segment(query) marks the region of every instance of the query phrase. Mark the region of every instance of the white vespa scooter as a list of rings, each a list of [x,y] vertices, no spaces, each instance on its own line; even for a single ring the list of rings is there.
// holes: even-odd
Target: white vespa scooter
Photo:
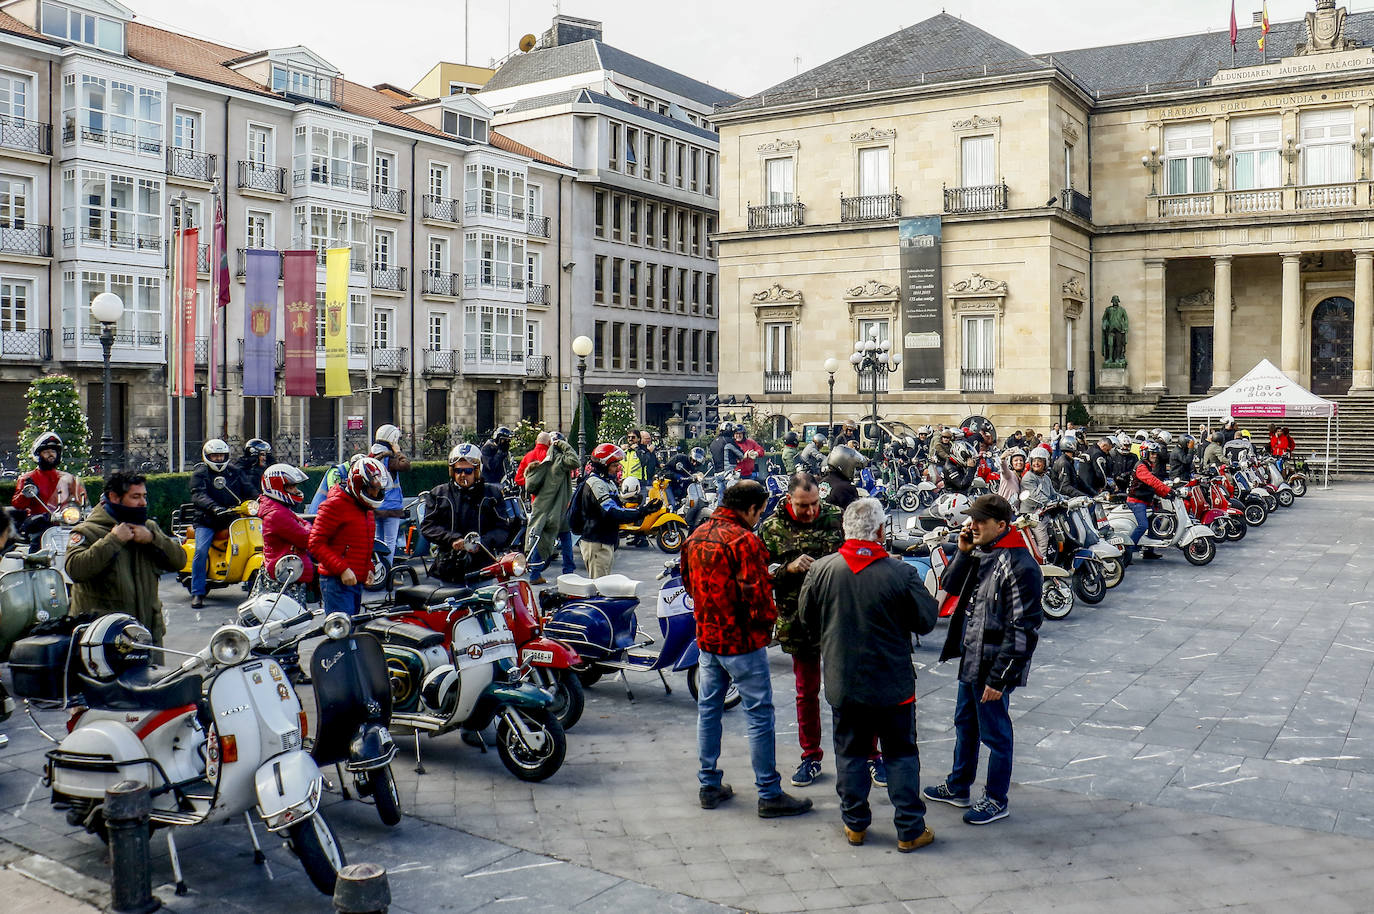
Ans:
[[[1210,563],[1216,555],[1215,533],[1210,526],[1194,522],[1188,513],[1184,498],[1177,489],[1171,489],[1171,495],[1158,497],[1159,509],[1150,513],[1147,527],[1138,544],[1142,548],[1166,549],[1174,546],[1182,550],[1187,561],[1196,566],[1204,566]],[[1127,505],[1114,505],[1108,512],[1108,522],[1114,530],[1129,538],[1134,534],[1137,526],[1134,514]]]
[[[265,862],[249,812],[254,808],[270,833],[283,832],[316,888],[330,896],[345,858],[335,834],[318,809],[324,780],[310,754],[301,748],[307,717],[285,674],[272,659],[253,656],[252,647],[315,617],[307,610],[254,628],[227,624],[215,632],[207,646],[170,671],[151,667],[145,629],[123,613],[105,616],[85,628],[80,640],[78,681],[87,707],[70,725],[72,731],[46,757],[54,804],[68,806],[68,820],[100,835],[103,830],[102,803],[106,788],[130,778],[151,786],[153,826],[187,826],[245,817],[255,852],[255,862]],[[277,578],[292,583],[301,576],[300,560],[288,555],[277,562]],[[167,830],[168,844],[178,895],[186,892],[172,829]],[[280,596],[282,605],[295,602]]]

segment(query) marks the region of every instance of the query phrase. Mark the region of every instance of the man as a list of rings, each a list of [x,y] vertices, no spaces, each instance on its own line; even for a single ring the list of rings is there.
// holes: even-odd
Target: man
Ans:
[[[1022,505],[1028,511],[1039,511],[1052,503],[1062,500],[1051,479],[1049,471],[1050,453],[1045,446],[1039,445],[1030,452],[1026,471],[1022,478]],[[1032,535],[1041,556],[1048,558],[1049,540],[1048,528],[1042,523],[1032,528]]]
[[[430,573],[446,582],[461,583],[468,572],[488,563],[486,552],[474,558],[465,547],[465,535],[477,532],[483,546],[493,555],[499,556],[510,543],[519,523],[508,516],[504,495],[498,486],[486,483],[479,478],[483,461],[482,454],[475,445],[464,443],[453,447],[448,456],[450,481],[437,486],[425,494],[425,513],[420,532],[424,538],[435,546],[437,554]]]
[[[481,448],[483,482],[489,485],[501,486],[510,470],[510,460],[509,451],[513,435],[509,428],[501,426],[494,431],[492,437]]]
[[[797,470],[796,462],[800,451],[798,434],[793,431],[788,431],[784,438],[781,453],[781,460],[784,473],[790,476]]]
[[[191,608],[202,608],[208,587],[207,580],[208,553],[215,534],[227,528],[239,516],[232,509],[245,500],[256,499],[258,493],[251,491],[252,483],[241,474],[238,467],[230,464],[230,450],[228,445],[220,439],[210,439],[202,448],[203,461],[194,467],[190,481],[191,500],[197,510],[194,520],[195,540],[191,577]]]
[[[308,541],[309,552],[316,562],[320,580],[322,603],[325,615],[339,611],[351,616],[361,610],[362,588],[371,568],[375,518],[372,511],[383,502],[390,477],[382,463],[371,457],[359,457],[351,461],[343,483],[331,489],[312,524]]]
[[[986,825],[1009,815],[1008,793],[1011,780],[1014,738],[1008,705],[1013,688],[1025,685],[1042,618],[1042,573],[1017,530],[1011,527],[1012,507],[998,495],[979,496],[965,512],[970,519],[958,537],[958,552],[944,573],[943,588],[960,596],[940,659],[960,658],[954,722],[956,734],[952,769],[944,783],[924,789],[924,798],[967,809],[962,820],[971,825]],[[988,749],[989,757],[984,796],[976,803],[971,803],[971,788],[977,776],[980,743]]]
[[[849,506],[842,517],[845,540],[838,553],[817,561],[807,575],[798,601],[805,625],[819,634],[825,672],[825,692],[832,709],[834,747],[837,758],[837,788],[846,838],[851,845],[863,845],[872,816],[868,801],[872,781],[866,762],[875,738],[882,748],[888,769],[888,793],[893,805],[899,852],[908,853],[931,843],[935,837],[924,821],[926,808],[919,791],[920,767],[915,724],[915,680],[911,656],[911,635],[929,634],[937,621],[937,607],[916,569],[897,558],[888,557],[882,545],[886,515],[877,499],[861,498]]]
[[[663,471],[669,479],[669,491],[675,504],[680,504],[687,494],[688,487],[696,474],[704,469],[707,458],[706,451],[700,447],[693,447],[689,453],[677,453],[669,459]]]
[[[953,441],[953,433],[951,429],[941,426],[938,439],[931,448],[929,464],[937,483],[940,481],[940,475],[944,467],[950,460]]]
[[[244,446],[242,455],[235,461],[235,465],[250,488],[252,497],[256,498],[261,492],[261,478],[267,466],[271,464],[272,450],[271,444],[260,438],[251,438]]]
[[[737,471],[740,479],[761,479],[765,471],[762,462],[763,448],[749,436],[743,425],[735,427],[732,442],[726,446],[725,453],[726,467]]]
[[[799,467],[815,475],[820,475],[825,462],[824,450],[827,440],[824,435],[816,433],[798,455],[797,462]]]
[[[841,509],[822,501],[819,485],[812,475],[802,470],[791,475],[786,497],[778,510],[764,522],[760,531],[773,581],[773,593],[777,611],[776,637],[785,653],[791,656],[795,680],[798,733],[802,759],[790,783],[797,787],[810,786],[820,774],[823,755],[819,703],[821,664],[819,632],[809,628],[798,618],[798,598],[808,571],[817,560],[836,552],[844,540]]]
[[[1060,455],[1054,462],[1051,474],[1051,480],[1057,492],[1067,499],[1089,494],[1087,487],[1079,478],[1079,463],[1077,459],[1078,445],[1076,436],[1065,432],[1060,439]]]
[[[931,443],[931,430],[929,426],[922,426],[918,428],[916,436],[916,442],[912,450],[911,457],[913,461],[922,461],[926,459],[929,454]]]
[[[767,650],[776,616],[764,545],[753,532],[767,501],[767,489],[753,480],[741,480],[725,490],[719,507],[687,540],[680,555],[683,583],[693,602],[700,656],[700,688],[698,704],[699,800],[702,809],[713,809],[733,796],[733,788],[723,781],[719,764],[724,696],[730,681],[738,688],[747,718],[751,759],[758,795],[757,815],[766,819],[808,812],[813,802],[784,794],[776,767],[774,712]]]
[[[1024,450],[1026,443],[1024,433],[1019,429],[1014,429],[1012,433],[1006,439],[1004,445],[1004,450],[1009,450],[1015,448]]]
[[[842,443],[832,448],[827,458],[827,471],[820,481],[822,497],[829,503],[843,511],[851,503],[860,497],[858,490],[853,482],[859,471],[868,465],[868,458],[855,449]]]
[[[1127,503],[1136,520],[1136,527],[1132,537],[1133,545],[1138,546],[1140,540],[1148,529],[1147,509],[1156,496],[1168,496],[1172,490],[1155,475],[1155,462],[1160,450],[1160,445],[1155,442],[1148,442],[1143,446],[1129,485]],[[1143,552],[1143,559],[1156,560],[1163,557],[1155,550],[1147,547]]]
[[[406,516],[400,474],[411,469],[411,461],[400,449],[401,430],[393,424],[384,424],[376,430],[375,439],[368,454],[380,461],[388,473],[390,481],[382,503],[374,512],[377,526],[376,538],[395,554],[398,545],[396,541],[402,519]]]
[[[959,439],[951,444],[947,452],[947,457],[941,469],[945,490],[949,492],[967,493],[977,477],[980,464],[980,455],[975,443],[967,439]]]
[[[21,475],[15,482],[12,504],[23,531],[32,542],[38,542],[43,532],[51,525],[50,514],[74,501],[77,505],[86,505],[88,498],[84,485],[73,475],[60,469],[64,443],[58,434],[49,431],[40,434],[34,441],[30,455],[37,467]],[[38,490],[35,497],[26,496],[23,491],[26,485],[32,485]]]
[[[528,529],[528,537],[532,543],[537,536],[537,542],[530,552],[531,585],[546,584],[543,572],[550,562],[556,548],[561,555],[563,574],[576,572],[570,526],[567,519],[567,510],[572,492],[572,473],[578,468],[578,456],[569,443],[561,435],[555,440],[550,436],[545,455],[538,461],[529,465],[525,473],[525,490],[532,500],[532,513]]]
[[[1224,465],[1226,461],[1223,452],[1223,443],[1224,437],[1222,432],[1218,431],[1212,433],[1203,453],[1202,465],[1205,471]]]
[[[1194,453],[1195,439],[1190,435],[1184,435],[1170,452],[1168,457],[1167,472],[1170,479],[1178,479],[1186,482],[1192,479],[1194,474]]]
[[[857,423],[851,419],[844,422],[837,440],[838,444],[846,445],[858,449],[860,448],[859,434]]]
[[[1110,437],[1102,437],[1096,444],[1095,448],[1081,467],[1080,478],[1092,489],[1091,494],[1096,494],[1115,488],[1113,480],[1113,451],[1114,443]]]
[[[1236,419],[1230,417],[1225,423],[1222,430],[1222,444],[1223,446],[1238,435],[1238,427]]]
[[[645,482],[645,488],[654,481],[660,470],[660,463],[653,449],[651,431],[646,429],[636,433],[631,433],[631,451],[626,460],[626,474]]]
[[[726,448],[733,438],[733,425],[727,422],[720,425],[717,436],[708,444],[713,464],[713,472],[718,475],[724,474],[726,468],[725,453]]]
[[[580,535],[579,548],[589,577],[594,578],[610,574],[620,537],[620,525],[627,523],[636,523],[662,508],[662,502],[656,499],[649,500],[637,508],[628,508],[622,502],[619,488],[624,452],[615,444],[603,443],[595,448],[588,463],[588,474],[573,495],[568,514],[570,529]]]
[[[513,477],[516,485],[523,488],[527,487],[527,473],[529,465],[542,461],[547,454],[552,440],[551,434],[546,431],[540,431],[536,437],[535,445],[522,458]]]
[[[186,557],[179,542],[161,531],[156,522],[148,518],[146,481],[143,475],[118,469],[106,479],[101,502],[69,537],[65,568],[73,582],[70,614],[126,612],[136,618],[150,631],[155,643],[161,645],[166,629],[157,586],[160,574],[181,570]]]

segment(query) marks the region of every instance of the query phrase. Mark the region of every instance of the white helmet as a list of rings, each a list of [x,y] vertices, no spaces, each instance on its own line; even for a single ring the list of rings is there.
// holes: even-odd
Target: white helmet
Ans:
[[[620,491],[621,495],[624,499],[631,501],[636,501],[640,499],[642,488],[642,483],[640,479],[636,477],[627,477],[621,481]]]
[[[384,442],[393,446],[398,446],[401,436],[401,430],[393,424],[384,424],[377,429],[374,438],[377,441]]]
[[[1117,434],[1115,441],[1118,446],[1123,449],[1128,449],[1131,444],[1131,439],[1124,431]]]
[[[1167,446],[1172,443],[1172,435],[1168,431],[1160,429],[1156,433],[1155,438],[1161,443]]]
[[[230,449],[227,443],[220,439],[216,438],[205,442],[202,449],[202,459],[212,472],[218,473],[222,472],[228,464],[230,457]],[[216,461],[216,457],[221,458]]]
[[[1149,434],[1144,430],[1139,430],[1135,433],[1134,440],[1137,442],[1144,442],[1148,440]]]
[[[1045,446],[1041,445],[1033,448],[1028,457],[1028,462],[1037,459],[1043,460],[1048,464],[1051,456],[1049,451]]]
[[[470,463],[474,466],[481,466],[481,451],[477,446],[470,443],[462,443],[453,447],[448,456],[448,463],[450,467],[460,461]]]
[[[48,431],[40,434],[34,441],[30,454],[31,459],[38,464],[40,452],[46,449],[54,449],[57,453],[57,462],[60,463],[63,451],[63,443],[58,433]]]

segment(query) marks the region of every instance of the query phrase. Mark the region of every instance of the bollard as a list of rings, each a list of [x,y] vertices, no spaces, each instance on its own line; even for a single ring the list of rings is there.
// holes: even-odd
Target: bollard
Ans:
[[[151,893],[151,868],[149,852],[151,798],[148,787],[138,781],[124,780],[105,791],[104,816],[108,834],[112,868],[110,910],[119,914],[150,914],[162,905]]]
[[[386,871],[380,864],[365,862],[346,865],[340,869],[333,898],[333,907],[338,914],[386,914],[391,900]]]

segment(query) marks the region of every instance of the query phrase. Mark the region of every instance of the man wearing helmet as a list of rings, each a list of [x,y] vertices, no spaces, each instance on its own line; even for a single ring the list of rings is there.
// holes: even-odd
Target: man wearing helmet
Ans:
[[[669,459],[664,470],[669,479],[669,490],[675,502],[681,502],[686,495],[688,486],[696,473],[704,469],[707,457],[705,450],[700,447],[693,447],[689,453],[678,453]]]
[[[574,494],[569,516],[573,531],[581,536],[579,548],[589,576],[593,578],[610,574],[622,524],[637,522],[661,509],[663,504],[654,498],[635,508],[626,508],[622,502],[618,484],[625,455],[622,449],[613,444],[603,443],[595,448],[588,463],[589,473]]]
[[[784,473],[790,476],[796,469],[796,460],[800,451],[798,434],[794,431],[788,431],[784,437],[781,452],[781,460]]]
[[[382,463],[371,457],[358,457],[351,462],[343,483],[333,487],[319,509],[308,539],[308,549],[318,564],[324,613],[342,612],[351,616],[361,608],[362,584],[371,569],[375,526],[374,509],[382,503],[390,477]]]
[[[374,512],[377,525],[376,537],[395,553],[396,547],[396,537],[405,513],[400,474],[411,467],[410,461],[400,448],[401,430],[394,425],[384,424],[377,429],[374,442],[369,451],[369,455],[379,460],[388,472],[390,482],[381,505]]]
[[[725,450],[728,443],[732,440],[734,429],[732,423],[726,422],[719,426],[717,436],[710,441],[709,448],[715,473],[722,474],[726,465],[725,458]]]
[[[211,439],[204,444],[202,451],[203,462],[197,464],[191,473],[190,488],[191,500],[197,510],[193,521],[195,529],[195,550],[192,563],[191,584],[191,608],[203,608],[207,585],[208,552],[215,534],[227,528],[237,516],[232,510],[242,502],[256,496],[253,486],[230,460],[230,447],[221,439]]]
[[[819,475],[824,467],[825,461],[824,449],[827,443],[827,438],[822,434],[818,433],[813,436],[797,457],[797,466],[815,475]]]
[[[979,451],[974,441],[963,438],[952,442],[949,449],[948,458],[941,469],[946,491],[950,492],[967,493],[977,475],[979,464]]]
[[[1088,487],[1081,479],[1079,474],[1080,468],[1078,458],[1079,447],[1076,435],[1066,432],[1060,436],[1060,455],[1054,463],[1051,476],[1055,489],[1066,498],[1073,498],[1089,494]]]
[[[448,458],[450,481],[437,486],[425,494],[425,514],[420,533],[436,547],[438,553],[431,572],[436,578],[453,583],[461,582],[468,573],[489,562],[490,556],[483,552],[474,556],[465,549],[465,536],[470,533],[477,533],[482,544],[492,555],[499,556],[509,545],[519,528],[519,521],[508,516],[504,496],[499,486],[482,481],[484,452],[468,442],[453,447]]]
[[[501,486],[510,471],[510,458],[509,453],[513,435],[509,428],[502,426],[495,429],[491,437],[481,448],[481,470],[483,482],[490,485]]]
[[[1193,467],[1195,455],[1194,451],[1195,439],[1190,435],[1183,435],[1169,453],[1167,471],[1170,478],[1185,481],[1192,480],[1194,473]]]
[[[827,472],[821,480],[821,490],[824,500],[842,511],[851,503],[861,496],[853,481],[859,472],[868,465],[868,459],[857,450],[845,444],[838,444],[830,450],[827,460]]]
[[[253,438],[244,444],[243,454],[235,462],[236,467],[255,493],[260,491],[261,478],[266,467],[270,464],[273,452],[271,444],[260,438]]]
[[[299,583],[309,583],[315,576],[314,563],[309,554],[309,540],[310,526],[298,513],[304,498],[299,486],[307,480],[307,474],[302,470],[287,463],[278,463],[265,468],[262,479],[258,516],[262,526],[265,574],[259,574],[254,584],[254,594],[268,589],[268,578],[274,576],[277,560],[288,553],[301,557],[304,564],[304,573]]]
[[[1211,434],[1203,453],[1202,462],[1203,469],[1207,470],[1224,465],[1226,461],[1223,450],[1224,434],[1218,430]]]
[[[1148,528],[1147,507],[1158,496],[1166,496],[1170,494],[1170,488],[1155,475],[1155,463],[1159,456],[1161,448],[1157,442],[1147,441],[1142,447],[1140,457],[1134,470],[1128,492],[1127,504],[1135,516],[1136,528],[1132,536],[1133,543],[1137,545]],[[1158,559],[1162,557],[1156,550],[1146,548],[1143,553],[1144,559]]]
[[[35,440],[30,455],[37,468],[21,475],[16,481],[12,502],[18,523],[32,541],[36,541],[50,524],[50,514],[72,502],[81,505],[87,504],[88,497],[83,484],[75,476],[60,469],[63,446],[60,436],[51,431],[40,434]],[[23,491],[30,484],[37,489],[37,496],[25,495]]]

